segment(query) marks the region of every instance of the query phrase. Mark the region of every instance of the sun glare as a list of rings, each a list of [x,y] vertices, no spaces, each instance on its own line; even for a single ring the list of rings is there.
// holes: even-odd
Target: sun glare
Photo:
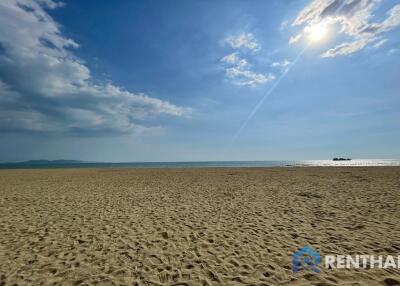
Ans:
[[[328,33],[328,29],[326,25],[322,23],[320,23],[308,27],[307,26],[306,31],[308,34],[310,41],[315,42],[319,42],[324,39],[327,35]]]

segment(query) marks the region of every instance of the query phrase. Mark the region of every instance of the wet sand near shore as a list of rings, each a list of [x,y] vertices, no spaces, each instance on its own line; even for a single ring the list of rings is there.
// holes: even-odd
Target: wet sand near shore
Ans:
[[[254,285],[400,285],[400,269],[326,269],[320,266],[321,272],[303,271],[292,273],[292,253],[307,244],[323,255],[336,254],[400,255],[400,167],[306,167],[301,168],[129,169],[62,169],[0,170],[0,285]]]

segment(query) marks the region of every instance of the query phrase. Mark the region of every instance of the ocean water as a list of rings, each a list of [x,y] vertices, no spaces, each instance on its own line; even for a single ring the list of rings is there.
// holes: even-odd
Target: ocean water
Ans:
[[[31,161],[16,163],[0,163],[0,169],[38,168],[200,168],[237,167],[300,167],[323,166],[400,166],[400,159],[354,159],[350,161],[317,160],[278,161],[212,161],[190,162],[143,162],[121,163],[72,162],[52,161]]]

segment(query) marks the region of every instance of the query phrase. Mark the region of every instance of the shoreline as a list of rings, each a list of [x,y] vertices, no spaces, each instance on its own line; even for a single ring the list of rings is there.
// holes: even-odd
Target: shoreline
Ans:
[[[183,162],[173,162],[172,164],[166,163],[120,163],[91,163],[75,165],[45,165],[41,166],[33,165],[29,166],[23,165],[17,165],[13,166],[0,164],[0,170],[41,170],[64,169],[95,169],[99,170],[104,169],[117,169],[124,170],[129,169],[133,170],[138,169],[150,169],[148,170],[157,169],[189,169],[238,169],[245,168],[243,169],[282,168],[331,168],[329,167],[338,168],[345,168],[349,167],[356,168],[362,168],[366,167],[370,168],[379,167],[400,167],[400,159],[399,161],[399,165],[395,164],[391,165],[390,164],[384,165],[385,164],[369,165],[345,165],[335,164],[329,165],[297,164],[267,165],[227,165],[229,166],[221,165],[189,165],[193,163],[181,164]],[[265,162],[263,161],[254,161],[257,162]]]
[[[40,169],[63,168],[78,168],[82,169],[93,168],[118,168],[122,169],[129,168],[135,169],[146,168],[224,168],[242,168],[265,167],[316,167],[337,166],[341,167],[354,166],[362,167],[367,166],[400,166],[400,159],[353,159],[351,160],[342,161],[328,160],[283,160],[279,161],[275,160],[265,161],[266,160],[248,161],[186,161],[164,162],[92,162],[72,160],[33,160],[21,162],[6,162],[0,163],[0,169]]]
[[[27,167],[5,168],[0,167],[0,171],[15,171],[19,170],[24,171],[28,171],[41,170],[45,171],[58,170],[99,170],[112,170],[116,171],[121,170],[132,170],[130,171],[139,170],[145,170],[149,171],[154,170],[225,170],[223,169],[229,170],[252,169],[257,170],[264,169],[268,170],[275,169],[304,169],[302,168],[311,169],[328,169],[332,168],[334,169],[345,168],[354,169],[365,168],[369,169],[376,168],[400,168],[400,166],[383,165],[375,166],[315,166],[305,165],[301,166],[297,165],[290,165],[288,166],[247,166],[227,167],[223,166],[219,167],[212,166],[214,167],[113,167],[78,167],[74,166],[68,167],[64,166],[56,167]]]

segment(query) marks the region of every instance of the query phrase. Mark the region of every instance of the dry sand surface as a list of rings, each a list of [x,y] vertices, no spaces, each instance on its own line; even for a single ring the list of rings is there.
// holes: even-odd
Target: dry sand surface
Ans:
[[[308,271],[292,272],[292,253],[303,246],[310,245],[322,254],[400,254],[400,168],[393,167],[343,168],[325,168],[173,169],[68,169],[38,170],[0,170],[0,285],[282,285],[400,285],[400,269],[323,270],[318,274]]]

